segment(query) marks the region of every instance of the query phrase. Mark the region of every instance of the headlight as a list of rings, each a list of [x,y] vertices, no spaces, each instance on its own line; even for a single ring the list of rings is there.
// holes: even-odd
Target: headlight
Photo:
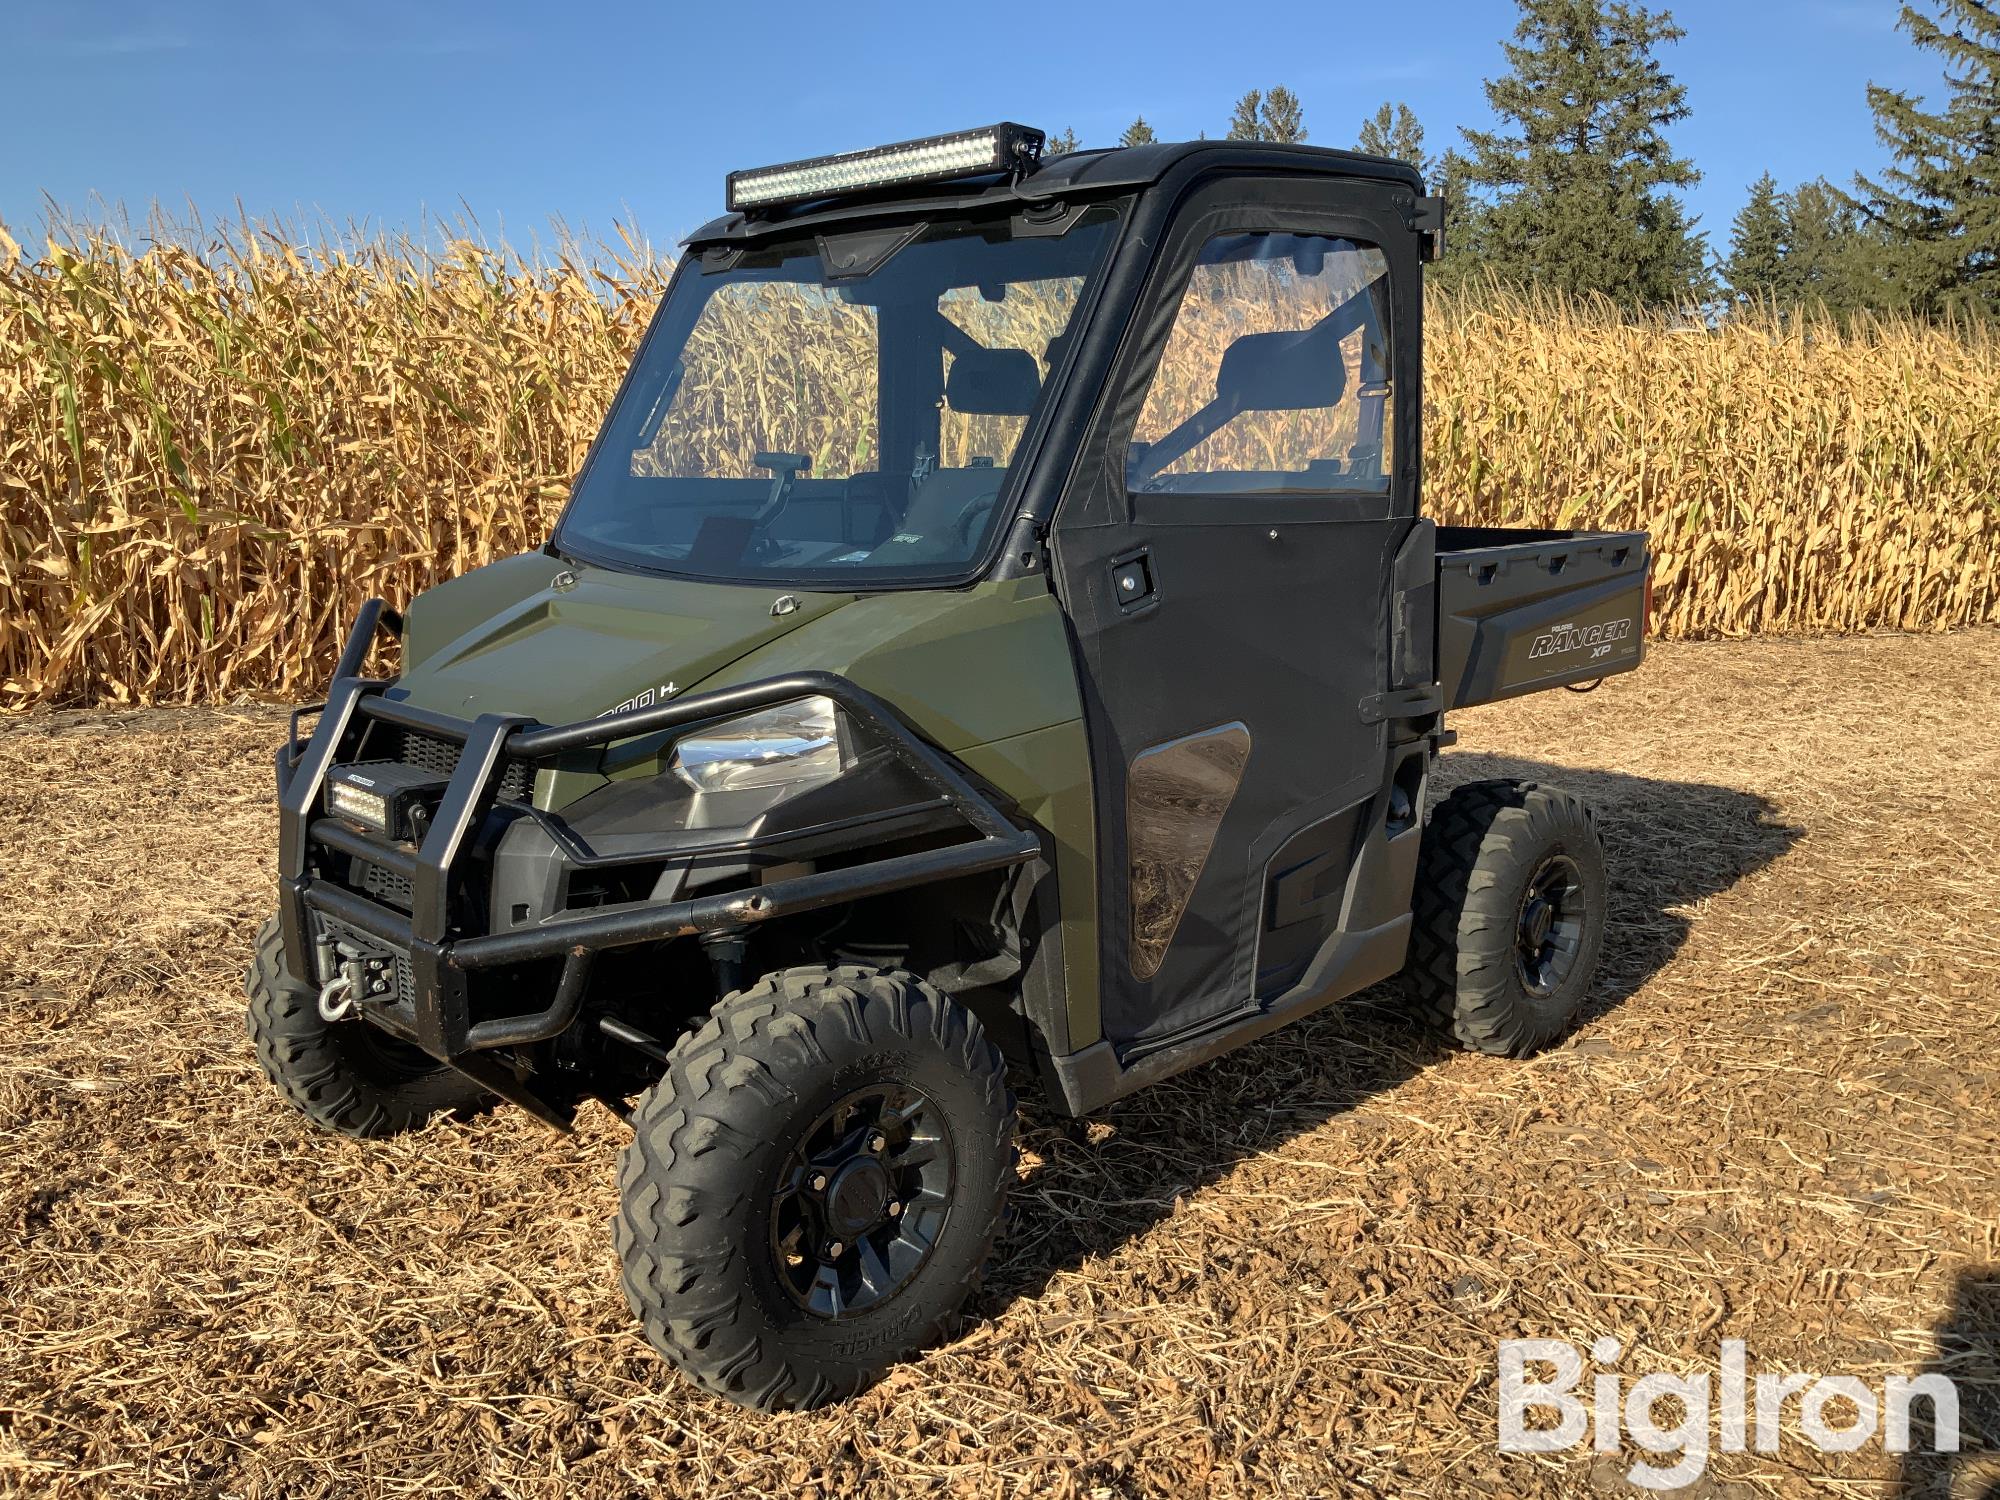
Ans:
[[[375,783],[365,777],[349,772],[345,774],[336,773],[327,783],[326,793],[329,811],[384,833],[388,832],[389,800],[381,791],[371,789]]]
[[[757,790],[815,784],[835,779],[852,763],[842,745],[839,711],[829,697],[815,696],[767,709],[693,734],[677,742],[670,765],[675,774],[695,791],[706,793]]]

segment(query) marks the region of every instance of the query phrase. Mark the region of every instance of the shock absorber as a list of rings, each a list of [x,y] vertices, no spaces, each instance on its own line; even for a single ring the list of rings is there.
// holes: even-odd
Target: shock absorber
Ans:
[[[746,929],[737,927],[714,930],[701,935],[700,941],[711,962],[715,978],[718,1000],[742,988],[744,966],[747,954]]]

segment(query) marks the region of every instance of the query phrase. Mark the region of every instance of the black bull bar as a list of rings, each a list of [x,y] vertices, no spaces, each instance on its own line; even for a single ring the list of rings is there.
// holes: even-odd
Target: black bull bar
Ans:
[[[639,710],[554,727],[503,713],[460,720],[383,696],[392,681],[359,676],[377,628],[398,629],[401,618],[372,598],[358,614],[310,740],[300,749],[295,732],[280,761],[280,913],[287,969],[300,982],[317,982],[308,912],[316,912],[408,954],[412,979],[408,1003],[367,1003],[365,1014],[522,1104],[512,1072],[479,1052],[549,1039],[572,1025],[581,1004],[593,954],[605,950],[749,926],[858,898],[1026,863],[1042,854],[1040,835],[1017,827],[942,754],[919,737],[889,705],[842,677],[812,670],[677,699]],[[815,694],[831,699],[965,819],[977,836],[972,841],[645,908],[556,921],[530,931],[454,936],[450,916],[460,855],[492,806],[505,768],[668,730],[687,728]],[[376,841],[321,813],[324,782],[351,730],[366,718],[398,725],[460,745],[458,761],[420,845]],[[471,971],[559,956],[564,966],[551,1003],[538,1012],[472,1021],[466,977]],[[314,842],[367,857],[411,882],[409,915],[307,873]]]

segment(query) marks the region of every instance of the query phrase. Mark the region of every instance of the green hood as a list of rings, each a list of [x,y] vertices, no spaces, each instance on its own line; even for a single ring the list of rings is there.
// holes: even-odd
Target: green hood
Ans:
[[[415,705],[466,718],[489,712],[524,714],[551,725],[593,718],[645,696],[685,691],[750,652],[853,601],[853,594],[791,593],[764,586],[706,584],[585,567],[570,570],[544,554],[527,554],[479,569],[425,592],[406,611],[406,665],[398,687]],[[787,613],[772,613],[781,595],[797,602]],[[577,581],[565,589],[551,586],[566,571]]]

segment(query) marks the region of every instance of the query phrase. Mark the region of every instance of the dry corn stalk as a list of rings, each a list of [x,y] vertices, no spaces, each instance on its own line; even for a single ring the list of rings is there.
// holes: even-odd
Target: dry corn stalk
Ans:
[[[534,263],[462,239],[431,255],[405,239],[316,246],[254,225],[198,253],[169,238],[140,253],[91,230],[28,253],[0,232],[0,705],[307,696],[322,683],[347,618],[369,593],[397,598],[543,539],[671,268],[635,243],[567,245]],[[1715,332],[1685,331],[1555,299],[1490,293],[1428,306],[1426,505],[1444,523],[1648,528],[1659,556],[1658,627],[1669,636],[1952,626],[2000,618],[2000,345],[1989,333],[1908,323],[1742,318]],[[830,421],[814,441],[847,461],[868,449],[872,403],[857,397],[852,422]],[[948,446],[985,450],[1002,438],[947,429]],[[746,431],[722,435],[748,452],[761,445]],[[715,422],[747,404],[718,400]]]

